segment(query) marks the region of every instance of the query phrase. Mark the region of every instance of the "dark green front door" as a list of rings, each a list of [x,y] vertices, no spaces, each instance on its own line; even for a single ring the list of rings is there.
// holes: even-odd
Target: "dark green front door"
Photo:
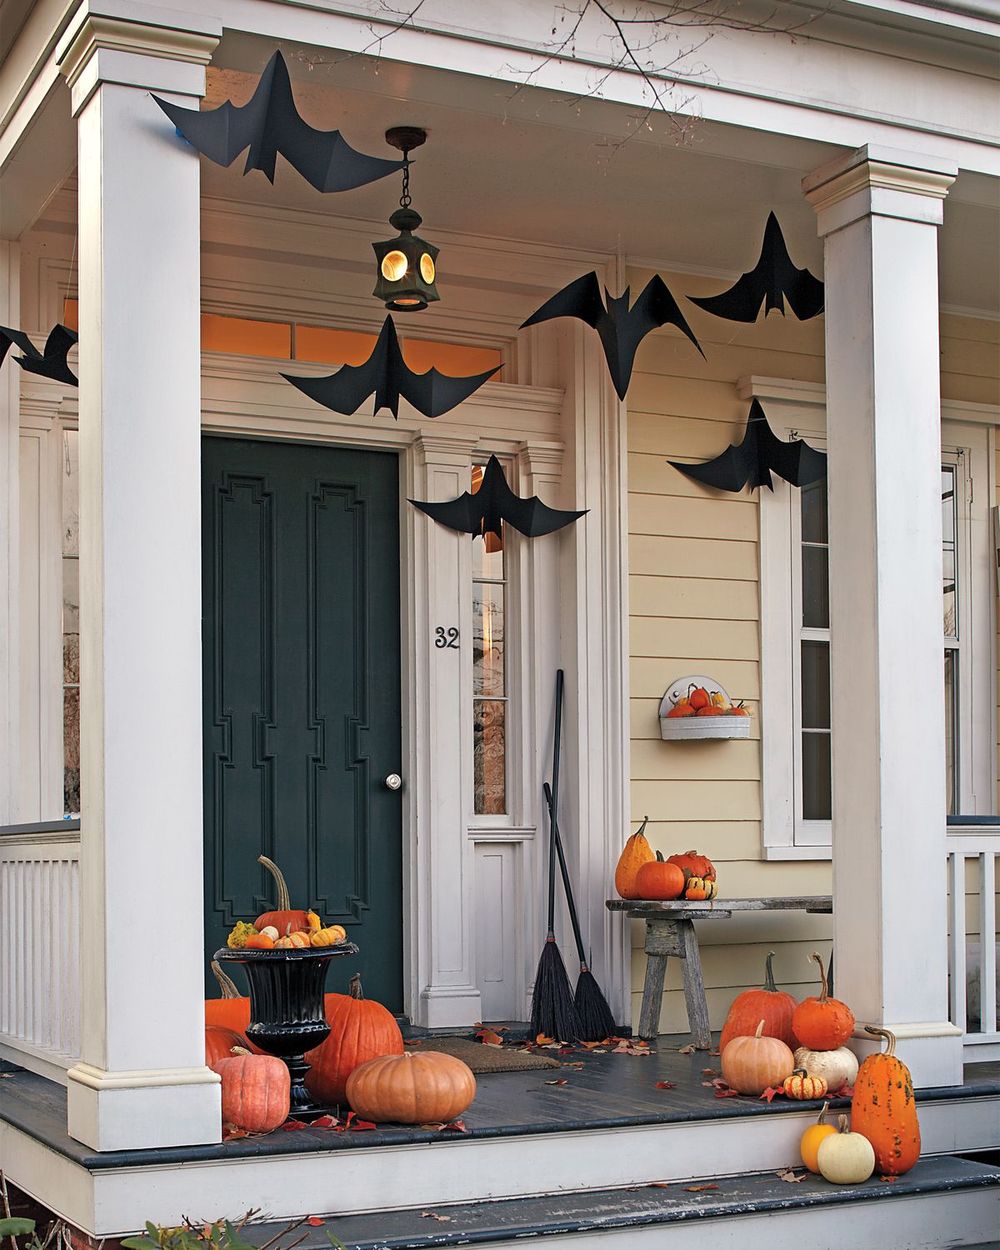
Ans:
[[[389,453],[210,437],[203,439],[203,593],[206,951],[218,949],[237,919],[251,919],[276,901],[272,882],[255,861],[261,852],[275,860],[286,874],[293,906],[314,906],[326,922],[343,924],[361,949],[360,958],[333,961],[328,988],[343,989],[352,971],[361,971],[366,994],[399,1011],[402,1005],[401,801],[384,779],[401,771],[398,458]]]

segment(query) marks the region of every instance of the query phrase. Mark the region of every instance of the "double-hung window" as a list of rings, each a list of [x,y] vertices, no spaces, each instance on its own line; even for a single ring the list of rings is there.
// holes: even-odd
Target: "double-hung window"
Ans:
[[[760,491],[763,810],[763,851],[768,858],[826,858],[830,855],[833,747],[830,710],[829,531],[827,521],[827,484],[825,480],[797,489],[777,481],[774,494]],[[991,600],[995,590],[990,515],[992,481],[986,428],[944,422],[941,473],[942,533],[942,634],[946,736],[945,771],[949,814],[992,814],[995,805],[993,635]],[[822,412],[803,408],[786,412],[784,424],[769,413],[781,437],[804,436],[813,445],[823,448]]]

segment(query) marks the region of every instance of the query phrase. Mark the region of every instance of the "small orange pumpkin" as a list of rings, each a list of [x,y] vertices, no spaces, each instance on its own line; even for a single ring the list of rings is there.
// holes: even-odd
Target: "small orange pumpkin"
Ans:
[[[655,855],[645,836],[645,831],[649,817],[644,817],[639,829],[628,838],[619,858],[615,873],[615,888],[621,898],[634,899],[643,897],[637,892],[636,879],[639,868],[655,859]]]
[[[855,1017],[850,1008],[842,1001],[829,997],[827,976],[820,953],[814,952],[811,957],[819,966],[821,982],[821,992],[819,997],[810,997],[804,1000],[796,1007],[792,1020],[793,1032],[805,1048],[815,1050],[836,1050],[852,1035],[855,1025]]]
[[[218,1062],[233,1056],[234,1048],[241,1048],[246,1049],[246,1038],[239,1033],[229,1028],[218,1025],[207,1025],[205,1031],[205,1038],[206,1066],[216,1071]]]
[[[797,1068],[784,1081],[782,1086],[784,1094],[788,1097],[797,1100],[815,1100],[825,1097],[828,1091],[827,1081],[822,1077],[808,1075],[804,1069]]]
[[[869,1055],[862,1061],[855,1081],[851,1109],[851,1127],[869,1140],[874,1150],[878,1169],[883,1174],[900,1175],[910,1170],[920,1157],[921,1139],[911,1075],[907,1067],[894,1054],[896,1038],[890,1030],[865,1025],[865,1032],[888,1041],[885,1052]]]
[[[268,1133],[279,1127],[288,1117],[290,1106],[290,1076],[288,1068],[282,1060],[270,1055],[254,1055],[244,1050],[240,1054],[219,1060],[215,1069],[221,1076],[222,1114],[223,1124],[255,1133]]]
[[[721,1055],[722,1076],[729,1085],[740,1093],[758,1095],[770,1087],[780,1088],[785,1078],[791,1074],[794,1068],[794,1060],[790,1048],[779,1039],[763,1035],[765,1021],[761,1019],[753,1036],[737,1036],[730,1041]]]
[[[244,1036],[250,1021],[250,1001],[248,997],[241,996],[235,983],[224,971],[218,962],[213,960],[210,965],[222,992],[221,998],[205,1000],[205,1016],[206,1026],[220,1026],[225,1029],[231,1030],[238,1035],[239,1044],[246,1047],[253,1053],[264,1053]],[[207,1065],[212,1066],[211,1060]]]
[[[734,999],[724,1024],[719,1043],[720,1054],[735,1036],[749,1035],[754,1031],[757,1022],[763,1018],[765,1022],[764,1034],[779,1038],[792,1049],[797,1045],[791,1026],[792,1015],[797,1004],[791,994],[778,990],[774,979],[772,962],[775,952],[770,950],[765,960],[765,981],[762,989],[745,990]]]
[[[456,1057],[438,1052],[427,1051],[384,1056],[370,1060],[354,1070],[347,1080],[347,1100],[360,1117],[374,1121],[412,1124],[435,1123],[450,1123],[467,1109],[475,1097],[476,1081],[471,1069]]]
[[[275,880],[278,898],[278,909],[263,913],[255,919],[254,926],[258,931],[272,925],[280,935],[285,936],[295,931],[310,930],[310,912],[299,909],[291,909],[287,884],[281,871],[273,861],[264,855],[260,855],[257,860],[271,875]]]
[[[686,852],[672,855],[668,858],[668,862],[676,864],[685,873],[685,878],[696,877],[712,881],[716,881],[716,870],[710,859],[706,856],[700,855],[697,851],[691,850]]]
[[[819,1174],[819,1169],[817,1155],[820,1144],[827,1137],[837,1133],[837,1128],[833,1125],[826,1122],[826,1114],[830,1105],[825,1101],[815,1124],[811,1125],[804,1131],[800,1143],[800,1152],[803,1162],[810,1172]]]
[[[680,897],[685,885],[683,872],[675,865],[665,861],[661,852],[657,851],[655,859],[640,865],[635,876],[635,887],[638,898],[654,900],[672,900]]]
[[[715,880],[702,877],[689,876],[684,889],[684,898],[693,901],[711,900],[717,896],[718,888]]]

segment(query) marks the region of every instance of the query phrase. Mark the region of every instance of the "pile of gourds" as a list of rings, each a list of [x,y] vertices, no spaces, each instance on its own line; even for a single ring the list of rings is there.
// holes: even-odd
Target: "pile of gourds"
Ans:
[[[279,866],[262,854],[257,859],[275,879],[278,897],[277,909],[264,912],[251,924],[240,920],[227,937],[227,946],[231,949],[290,949],[323,948],[340,944],[347,940],[346,930],[340,925],[325,926],[317,913],[311,910],[291,909],[287,884]]]
[[[710,859],[692,850],[665,858],[660,851],[654,852],[645,835],[649,817],[644,817],[639,829],[629,837],[620,855],[615,874],[615,886],[620,897],[630,900],[672,900],[682,898],[694,901],[706,901],[716,898],[718,891],[715,868]]]

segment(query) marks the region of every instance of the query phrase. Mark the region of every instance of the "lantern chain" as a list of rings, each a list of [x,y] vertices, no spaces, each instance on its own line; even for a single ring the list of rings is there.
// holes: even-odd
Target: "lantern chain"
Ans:
[[[407,209],[411,203],[411,198],[409,192],[409,177],[410,161],[407,153],[404,153],[404,162],[402,176],[402,193],[400,199],[400,206]]]

